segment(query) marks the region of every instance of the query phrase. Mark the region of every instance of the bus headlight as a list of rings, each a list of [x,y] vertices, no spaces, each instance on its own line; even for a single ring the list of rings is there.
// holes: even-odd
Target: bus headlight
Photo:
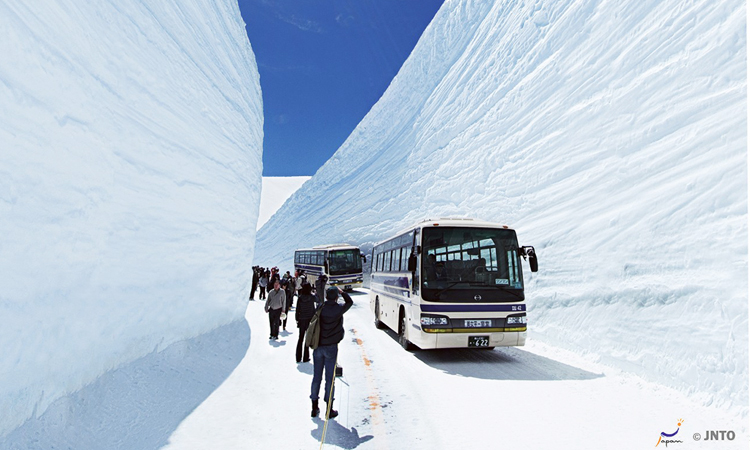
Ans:
[[[447,326],[449,323],[448,317],[444,316],[432,315],[422,315],[420,320],[422,326]]]
[[[526,325],[527,323],[527,318],[525,314],[524,315],[514,316],[508,316],[506,319],[506,325]]]

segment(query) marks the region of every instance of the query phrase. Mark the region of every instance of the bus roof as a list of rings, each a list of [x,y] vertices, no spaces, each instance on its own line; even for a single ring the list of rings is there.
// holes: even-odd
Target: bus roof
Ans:
[[[493,228],[512,229],[506,225],[494,222],[490,222],[471,218],[440,218],[438,219],[425,219],[410,226],[376,243],[375,246],[379,245],[392,239],[395,237],[411,231],[417,228],[428,228],[442,226],[448,227]]]
[[[311,248],[305,248],[297,249],[294,251],[300,251],[323,250],[335,250],[356,249],[360,249],[357,246],[349,244],[341,243],[343,244],[332,244],[316,246]]]

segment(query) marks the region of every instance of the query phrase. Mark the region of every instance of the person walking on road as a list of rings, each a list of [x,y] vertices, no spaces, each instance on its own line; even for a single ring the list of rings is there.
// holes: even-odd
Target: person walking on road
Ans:
[[[305,338],[305,334],[316,309],[315,302],[316,297],[312,295],[312,286],[306,282],[301,285],[295,313],[295,317],[299,331],[299,335],[296,350],[296,363],[309,362],[309,348],[304,344]],[[304,355],[303,353],[304,346]]]
[[[261,273],[261,275],[259,279],[259,299],[262,300],[266,299],[266,290],[268,283],[268,278],[266,274],[265,273]]]
[[[254,300],[254,296],[259,282],[259,267],[257,266],[253,266],[252,271],[253,271],[252,280],[252,286],[250,294],[250,300]]]
[[[283,330],[286,331],[286,327],[289,316],[289,312],[291,311],[293,304],[293,299],[292,294],[293,290],[291,288],[292,283],[288,280],[282,279],[281,284],[285,294],[286,301],[285,306],[285,310],[287,314],[284,318],[282,324]]]
[[[279,281],[275,281],[273,290],[269,291],[265,305],[265,311],[269,314],[270,332],[270,339],[278,340],[280,321],[280,317],[283,312],[286,312],[286,300],[285,291],[280,289],[280,285]]]
[[[279,274],[279,270],[277,267],[273,267],[271,270],[269,278],[269,286],[273,286],[274,282],[278,280],[280,282],[281,278]]]
[[[305,277],[303,272],[301,271],[296,271],[295,274],[295,296],[296,294],[298,298],[299,297],[302,283],[306,281],[306,277]]]
[[[320,331],[318,347],[313,352],[314,373],[311,388],[312,411],[311,416],[316,417],[320,411],[318,406],[319,394],[324,368],[326,381],[324,399],[330,409],[327,418],[335,418],[339,413],[333,409],[334,393],[332,389],[333,385],[338,349],[338,343],[344,338],[343,316],[352,306],[353,302],[350,296],[339,288],[330,286],[325,292],[325,299],[320,315]],[[342,305],[337,302],[340,293],[346,303]]]

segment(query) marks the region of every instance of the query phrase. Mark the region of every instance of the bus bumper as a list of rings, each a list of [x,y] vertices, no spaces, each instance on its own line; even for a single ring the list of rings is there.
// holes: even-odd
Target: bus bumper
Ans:
[[[468,333],[420,333],[422,337],[411,340],[414,344],[423,349],[448,348],[469,348],[469,338],[472,336],[485,336],[489,337],[489,347],[510,346],[522,346],[525,344],[527,332],[484,332],[477,330],[476,332]]]

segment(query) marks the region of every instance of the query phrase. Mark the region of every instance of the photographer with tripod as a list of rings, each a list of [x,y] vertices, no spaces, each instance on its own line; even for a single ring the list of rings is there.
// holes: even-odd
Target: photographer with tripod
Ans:
[[[335,418],[339,413],[332,408],[334,391],[333,387],[338,351],[338,343],[344,338],[343,315],[353,306],[353,301],[349,295],[337,287],[329,287],[325,292],[325,301],[320,312],[320,319],[319,343],[313,352],[314,373],[311,388],[312,411],[311,416],[316,417],[320,412],[318,404],[319,394],[324,368],[326,381],[324,399],[327,404],[327,413],[326,418]],[[337,302],[340,293],[346,303],[342,305]]]

